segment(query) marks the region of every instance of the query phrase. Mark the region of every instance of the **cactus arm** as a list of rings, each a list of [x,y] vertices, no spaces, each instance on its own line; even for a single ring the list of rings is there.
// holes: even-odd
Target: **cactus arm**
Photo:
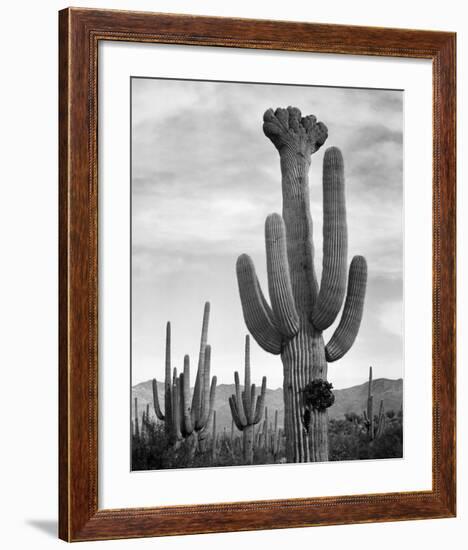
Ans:
[[[177,375],[177,370],[178,369],[174,368],[173,375],[172,392],[173,396],[172,407],[172,422],[171,431],[173,436],[174,442],[182,439],[180,417],[180,381]]]
[[[355,256],[350,264],[347,295],[340,323],[326,347],[326,358],[328,362],[333,362],[343,357],[349,350],[352,346],[358,333],[362,317],[364,304],[367,280],[367,264],[365,258],[361,256]]]
[[[244,390],[243,395],[244,411],[247,418],[251,417],[250,416],[251,406],[251,395],[250,391],[251,383],[250,355],[250,340],[249,335],[246,335],[245,340],[245,353],[244,376]]]
[[[193,425],[191,417],[190,387],[190,359],[188,355],[185,355],[184,360],[183,383],[183,407],[184,429],[187,435],[190,435],[193,431]]]
[[[217,381],[217,377],[213,376],[211,383],[209,399],[209,412],[207,420],[205,426],[209,426],[212,416],[213,413],[216,394]]]
[[[206,349],[209,319],[210,309],[210,303],[206,301],[204,308],[201,337],[200,338],[200,345],[197,372],[192,402],[191,416],[193,425],[196,425],[200,419],[202,411],[202,394],[204,386],[205,353]]]
[[[152,379],[153,402],[155,413],[156,415],[159,420],[164,421],[165,417],[161,410],[159,402],[158,392],[157,385],[157,379]]]
[[[260,421],[263,415],[266,391],[266,387],[267,381],[266,377],[264,376],[262,380],[262,384],[261,391],[259,398],[257,400],[255,412],[254,421],[253,423],[256,424]]]
[[[267,352],[277,355],[281,353],[282,343],[282,337],[277,327],[271,310],[267,304],[260,287],[255,271],[254,265],[251,259],[248,255],[244,254],[238,258],[236,266],[238,284],[244,318],[248,329],[259,345]]]
[[[216,393],[217,378],[218,377],[214,376],[211,383],[210,394],[209,400],[210,404],[209,411],[206,423],[202,424],[199,420],[195,427],[198,433],[198,441],[200,449],[202,452],[206,449],[207,439],[209,436],[209,431],[211,427],[213,420],[214,405]]]
[[[243,400],[240,388],[239,375],[237,371],[234,373],[235,383],[235,387],[236,395],[235,402],[239,417],[242,425],[247,425],[247,421],[245,411],[244,412]]]
[[[250,394],[249,390],[244,389],[241,393],[242,405],[246,420],[246,424],[248,425],[250,424],[249,417],[249,408],[246,397],[246,394]]]
[[[312,322],[316,329],[323,331],[329,327],[335,320],[342,306],[346,291],[347,245],[347,232],[344,177],[344,167],[342,155],[339,149],[335,147],[329,147],[325,153],[323,165],[323,263],[320,290],[312,312]]]
[[[384,403],[381,399],[380,403],[377,428],[376,432],[376,436],[377,438],[381,436],[384,430],[385,424],[385,423]]]
[[[369,368],[369,373],[368,392],[368,397],[369,399],[372,395],[372,390],[373,374],[373,370],[371,365]]]
[[[248,418],[249,424],[253,424],[255,415],[256,403],[257,398],[256,397],[256,385],[252,383],[250,393],[250,406],[248,412]],[[247,393],[249,393],[248,390]]]
[[[374,423],[373,400],[372,388],[373,374],[373,370],[371,365],[369,368],[368,397],[367,404],[367,415],[369,423],[369,434],[371,439],[375,438],[374,437]]]
[[[198,368],[193,391],[191,411],[191,418],[192,424],[196,427],[198,420],[200,417],[201,402],[200,404],[201,396],[201,392],[200,387],[202,383],[201,378],[202,376],[200,367]]]
[[[203,388],[201,394],[201,412],[199,421],[200,425],[206,424],[209,414],[209,403],[210,381],[211,357],[211,346],[207,345],[205,349],[204,365],[203,384]]]
[[[166,338],[165,361],[165,389],[164,414],[165,418],[169,420],[172,419],[172,396],[171,373],[171,323],[167,321],[166,330]],[[166,423],[166,429],[170,428]]]
[[[236,404],[236,399],[234,395],[233,395],[228,399],[231,411],[232,418],[237,428],[241,431],[243,430],[244,426],[241,421],[238,410]]]
[[[265,235],[267,264],[269,291],[273,311],[279,328],[283,336],[291,338],[299,331],[299,318],[294,301],[289,270],[287,254],[286,231],[282,217],[278,214],[272,214],[267,217],[265,225]]]

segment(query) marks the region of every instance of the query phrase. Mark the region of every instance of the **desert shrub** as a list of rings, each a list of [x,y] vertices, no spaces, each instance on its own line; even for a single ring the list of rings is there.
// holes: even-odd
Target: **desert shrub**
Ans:
[[[403,451],[403,427],[401,421],[394,419],[387,427],[382,435],[378,438],[372,441],[369,440],[367,429],[364,422],[358,423],[351,421],[346,417],[343,419],[330,419],[329,429],[330,460],[334,461],[347,460],[398,458],[402,457]]]
[[[359,415],[353,412],[349,413],[345,413],[344,418],[349,422],[361,423],[362,421],[362,417]]]
[[[184,441],[175,447],[169,443],[162,423],[151,422],[145,425],[145,429],[140,437],[132,436],[132,470],[143,470],[224,466],[243,465],[242,448],[236,448],[232,451],[230,445],[230,440],[222,440],[213,459],[211,449],[211,441],[209,441],[204,452],[197,451],[194,455],[191,451],[190,444]],[[269,464],[285,461],[285,450],[281,446],[281,451],[276,457],[262,447],[254,448],[254,464]]]
[[[182,442],[176,448],[169,443],[162,423],[148,422],[139,437],[132,436],[132,470],[143,470],[244,465],[241,449],[236,447],[233,453],[230,447],[230,441],[221,441],[213,461],[210,441],[205,452],[197,451],[194,456],[187,442]],[[393,458],[402,457],[403,449],[403,432],[402,419],[399,414],[389,420],[384,433],[377,439],[370,441],[366,427],[362,417],[351,412],[340,419],[329,419],[329,439],[330,461]],[[272,452],[264,450],[263,446],[254,448],[254,464],[269,464],[286,462],[285,448],[283,444],[278,455],[274,456]]]
[[[139,437],[132,435],[132,470],[143,470],[164,468],[168,447],[168,440],[162,423],[148,422],[145,427],[144,434]]]

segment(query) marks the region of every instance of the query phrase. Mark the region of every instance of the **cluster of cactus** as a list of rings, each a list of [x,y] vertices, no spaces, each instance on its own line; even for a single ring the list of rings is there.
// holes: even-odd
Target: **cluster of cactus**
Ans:
[[[132,436],[136,438],[138,441],[140,438],[140,428],[138,414],[138,400],[136,396],[134,399],[134,414],[132,426]]]
[[[244,390],[241,391],[240,386],[239,375],[236,370],[234,377],[235,379],[235,393],[229,399],[229,403],[233,420],[236,426],[243,434],[243,457],[245,462],[249,464],[253,464],[254,434],[254,426],[259,423],[263,415],[266,387],[266,377],[263,377],[260,395],[256,396],[256,388],[255,384],[251,384],[250,357],[250,340],[248,334],[245,339],[245,359],[244,382]]]
[[[265,411],[264,420],[256,435],[255,442],[256,447],[262,449],[268,456],[268,454],[272,456],[274,462],[276,462],[282,451],[282,446],[284,438],[284,433],[278,424],[278,410],[275,411],[274,424],[272,425],[268,418],[268,408],[266,406]]]
[[[134,399],[134,409],[132,427],[132,436],[139,442],[143,442],[147,440],[149,432],[149,428],[151,423],[149,413],[149,404],[147,404],[141,415],[141,424],[139,420],[138,407],[138,400],[136,396]]]
[[[323,167],[323,263],[320,287],[315,274],[308,177],[311,155],[322,146],[328,135],[327,128],[312,115],[303,117],[297,107],[265,111],[263,131],[279,151],[282,180],[283,213],[269,215],[266,220],[265,231],[268,283],[271,306],[262,292],[251,257],[243,253],[237,260],[237,277],[244,318],[247,328],[260,346],[269,353],[280,355],[283,363],[284,380],[283,387],[288,462],[328,461],[328,410],[313,410],[308,421],[309,430],[304,427],[305,407],[300,394],[312,380],[327,380],[327,362],[337,361],[345,355],[354,343],[360,326],[363,310],[367,278],[367,267],[365,257],[355,256],[351,262],[347,279],[347,230],[345,200],[343,159],[340,150],[333,146],[325,152]],[[345,301],[340,322],[328,343],[324,344],[323,331],[332,325]]]
[[[209,435],[209,430],[213,415],[213,409],[216,391],[217,379],[214,375],[210,382],[211,356],[211,347],[207,343],[210,305],[207,301],[204,308],[197,373],[192,397],[190,387],[190,357],[185,354],[183,372],[177,375],[177,368],[173,369],[171,377],[171,324],[167,322],[166,333],[164,414],[161,409],[158,395],[157,380],[153,378],[153,398],[154,410],[157,418],[165,423],[165,428],[168,438],[172,445],[178,446],[182,440],[188,441],[193,452],[198,449],[202,451],[206,450],[206,441]]]
[[[383,399],[380,402],[379,412],[377,417],[374,416],[374,397],[372,392],[373,382],[373,370],[371,365],[369,368],[368,395],[367,402],[367,406],[363,413],[364,424],[365,424],[370,441],[380,438],[384,433],[386,426],[387,417],[385,412]]]

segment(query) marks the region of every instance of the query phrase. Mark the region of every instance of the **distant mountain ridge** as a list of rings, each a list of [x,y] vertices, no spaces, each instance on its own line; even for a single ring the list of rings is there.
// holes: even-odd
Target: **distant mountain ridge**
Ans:
[[[368,382],[347,388],[334,390],[335,403],[329,410],[329,418],[341,418],[347,413],[361,414],[367,405]],[[393,410],[397,413],[402,406],[403,398],[403,382],[402,378],[394,380],[381,378],[373,381],[374,409],[377,414],[381,399],[384,401],[385,410]],[[235,384],[219,384],[216,391],[215,408],[217,412],[217,428],[220,433],[225,427],[228,432],[231,428],[231,414],[228,399],[235,391]],[[152,381],[148,380],[132,387],[132,398],[137,397],[138,401],[138,413],[140,418],[148,402],[150,406],[150,418],[155,418],[153,406]],[[275,410],[278,410],[279,423],[281,427],[284,421],[283,390],[279,388],[274,390],[267,388],[265,402],[268,412],[269,421],[273,421]],[[162,409],[164,401],[164,386],[163,382],[158,382],[158,394]]]

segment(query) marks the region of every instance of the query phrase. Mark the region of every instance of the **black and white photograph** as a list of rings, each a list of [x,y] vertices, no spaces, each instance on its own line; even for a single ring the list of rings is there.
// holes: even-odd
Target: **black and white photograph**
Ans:
[[[403,125],[404,91],[397,90],[132,77],[131,82],[131,389],[131,471],[251,465],[391,459],[403,458],[404,305],[403,286]]]
[[[2,548],[53,550],[66,543],[94,544],[88,548],[180,550],[298,549],[391,550],[416,544],[425,550],[458,549],[468,530],[468,498],[463,467],[468,461],[468,406],[467,393],[468,287],[468,164],[459,152],[467,150],[468,26],[461,1],[389,2],[262,2],[231,0],[101,0],[4,2],[2,114],[2,327]]]

